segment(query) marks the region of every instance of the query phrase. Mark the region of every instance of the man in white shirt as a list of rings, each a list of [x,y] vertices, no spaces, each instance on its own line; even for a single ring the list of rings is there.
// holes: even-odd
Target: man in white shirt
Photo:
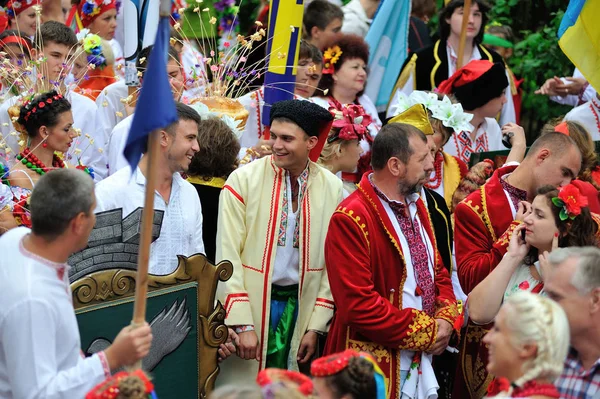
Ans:
[[[163,275],[171,273],[177,268],[178,262],[177,255],[190,256],[197,253],[204,253],[204,246],[202,238],[202,215],[200,201],[195,188],[181,177],[181,172],[186,172],[194,155],[199,149],[197,140],[200,117],[197,112],[187,105],[176,103],[179,121],[160,132],[160,154],[157,160],[158,172],[154,202],[154,209],[165,211],[159,237],[151,246],[149,268],[151,274]],[[148,167],[148,157],[145,153],[133,173],[130,168],[123,168],[98,184],[96,188],[97,206],[95,212],[122,208],[124,217],[143,205]]]
[[[79,331],[73,308],[68,276],[68,256],[86,247],[89,235],[95,223],[94,209],[95,205],[93,181],[84,172],[73,169],[60,169],[42,176],[31,196],[32,230],[22,227],[9,231],[0,238],[0,359],[0,397],[4,399],[21,398],[33,399],[38,398],[83,398],[90,389],[108,376],[110,372],[143,358],[149,351],[152,339],[151,330],[147,324],[134,330],[126,326],[106,350],[85,359],[81,353]]]
[[[564,120],[568,121],[577,122],[584,126],[591,136],[592,140],[596,141],[600,140],[600,94],[595,94],[594,97],[585,103],[576,107],[565,115]]]
[[[107,139],[108,176],[123,168],[129,165],[123,155],[123,151],[126,143],[127,137],[133,118],[133,113],[124,119],[120,119],[117,124],[112,126]],[[167,64],[167,73],[168,73],[174,100],[178,102],[184,89],[184,79],[182,71],[178,61],[178,54],[174,47],[170,46],[168,51],[169,57]],[[136,62],[136,67],[140,76],[141,83],[147,66],[151,50],[153,46],[148,46],[141,51]],[[125,111],[125,107],[120,100],[113,100],[121,89],[114,87],[111,103],[114,105],[121,104],[123,108],[122,112],[116,111],[116,117],[122,116]],[[104,114],[112,117],[111,112],[105,110]],[[123,86],[123,90],[126,92],[126,86]],[[109,104],[109,109],[111,109],[111,104]],[[104,128],[104,132],[108,131]]]
[[[535,94],[547,95],[551,100],[560,104],[569,105],[575,107],[583,104],[593,99],[596,95],[596,90],[589,83],[577,67],[575,69],[572,77],[564,77],[558,78],[557,76],[547,79],[545,83],[539,89],[535,91]]]
[[[374,16],[380,4],[380,0],[352,0],[342,7],[344,15],[344,21],[342,27],[342,33],[355,34],[365,38],[371,25]]]
[[[55,21],[48,21],[40,26],[38,36],[33,43],[41,43],[41,48],[34,50],[32,58],[37,59],[43,55],[45,60],[39,69],[39,79],[34,90],[38,92],[51,90],[47,82],[55,82],[59,85],[58,89],[71,103],[75,129],[81,133],[75,140],[65,160],[68,164],[77,165],[79,157],[83,165],[93,168],[96,182],[106,176],[106,161],[103,153],[104,141],[96,136],[96,116],[97,108],[92,100],[80,94],[66,90],[62,75],[66,73],[64,65],[78,41],[75,33],[65,25]],[[2,157],[8,156],[9,160],[14,160],[14,156],[19,152],[19,139],[17,134],[10,134],[15,130],[7,110],[17,104],[21,97],[13,97],[3,103],[0,107],[0,130],[10,150],[2,150]]]

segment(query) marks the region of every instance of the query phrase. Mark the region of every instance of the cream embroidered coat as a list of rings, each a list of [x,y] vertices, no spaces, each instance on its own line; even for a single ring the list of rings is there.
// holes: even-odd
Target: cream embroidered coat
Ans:
[[[238,384],[255,381],[257,373],[265,367],[270,309],[271,279],[273,270],[282,211],[283,194],[286,182],[286,171],[275,166],[271,157],[265,157],[237,170],[228,178],[220,197],[216,255],[216,261],[230,260],[235,268],[230,281],[218,285],[218,298],[226,309],[226,325],[254,325],[258,338],[262,361],[244,360],[234,355],[222,363],[217,385],[232,383]],[[343,196],[342,182],[333,174],[310,161],[306,192],[299,207],[299,312],[292,340],[288,364],[291,369],[297,369],[297,352],[304,333],[309,330],[326,332],[334,310],[324,259],[324,243],[330,218]]]

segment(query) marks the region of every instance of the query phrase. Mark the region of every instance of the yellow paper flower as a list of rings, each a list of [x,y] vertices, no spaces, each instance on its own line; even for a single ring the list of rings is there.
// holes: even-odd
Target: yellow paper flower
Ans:
[[[336,45],[336,46],[330,48],[325,51],[324,55],[324,59],[329,61],[332,65],[335,64],[343,53],[340,48],[340,47]]]
[[[83,43],[84,49],[87,53],[92,53],[92,50],[97,47],[100,46],[102,42],[100,37],[98,35],[94,34],[89,34],[83,39]]]

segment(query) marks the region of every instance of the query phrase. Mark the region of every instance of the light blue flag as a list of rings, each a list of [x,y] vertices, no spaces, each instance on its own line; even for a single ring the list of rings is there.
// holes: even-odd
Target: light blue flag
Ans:
[[[370,55],[369,64],[370,72],[365,93],[375,104],[379,112],[385,111],[402,66],[408,54],[408,37],[411,6],[411,2],[407,0],[387,0],[382,2],[366,37],[366,41],[370,48]]]

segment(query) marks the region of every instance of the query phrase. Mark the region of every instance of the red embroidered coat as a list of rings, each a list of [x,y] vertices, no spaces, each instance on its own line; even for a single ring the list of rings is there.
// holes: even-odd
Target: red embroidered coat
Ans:
[[[513,230],[520,222],[514,221],[510,205],[500,182],[500,177],[512,172],[517,166],[508,166],[495,171],[489,181],[458,204],[455,210],[455,251],[458,275],[463,290],[467,294],[491,272],[501,260],[507,250]],[[459,349],[460,357],[455,380],[453,396],[463,398],[483,398],[486,394],[487,388],[493,377],[487,373],[488,349],[481,341],[492,325],[476,325],[470,321],[462,335]]]
[[[399,238],[381,202],[374,191],[366,172],[356,191],[340,204],[331,219],[325,245],[325,258],[328,270],[331,290],[337,310],[334,316],[324,353],[330,354],[350,348],[373,353],[388,382],[388,397],[395,398],[399,397],[400,359],[401,350],[426,351],[436,342],[437,325],[434,319],[424,312],[413,308],[403,308],[402,297],[407,273]],[[419,199],[417,203],[419,219],[434,246],[435,262],[436,307],[435,318],[445,319],[453,325],[458,313],[457,306],[448,272],[443,265],[436,246],[432,227],[425,204]]]

